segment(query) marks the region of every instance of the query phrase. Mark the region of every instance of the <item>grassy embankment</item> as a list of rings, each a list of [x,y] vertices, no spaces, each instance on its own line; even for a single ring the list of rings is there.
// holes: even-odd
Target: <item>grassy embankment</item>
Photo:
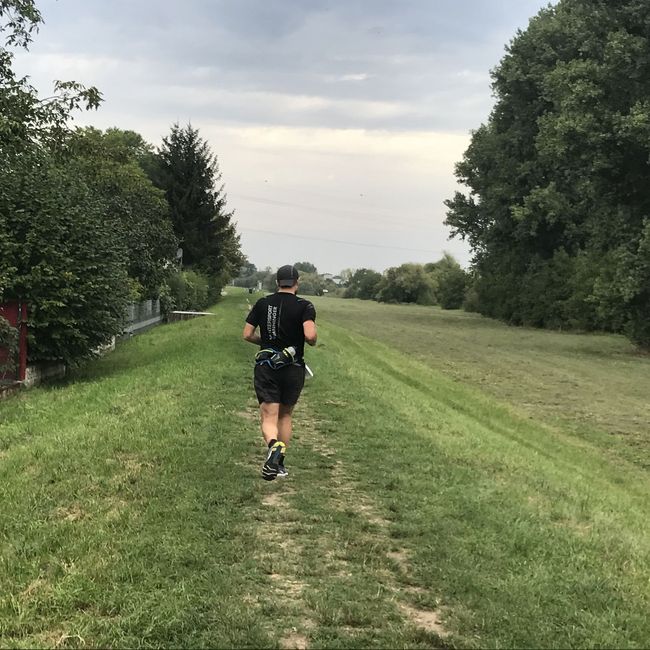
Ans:
[[[36,390],[0,404],[0,646],[139,646],[432,647],[646,646],[648,638],[649,516],[647,462],[650,359],[636,354],[619,337],[584,337],[511,329],[470,315],[326,299],[317,301],[322,345],[309,353],[316,378],[308,383],[298,414],[296,442],[289,455],[290,479],[267,484],[257,477],[263,448],[258,440],[250,381],[252,347],[238,341],[247,296],[237,292],[217,307],[215,317],[160,328],[122,345],[116,352],[78,372],[71,383]]]

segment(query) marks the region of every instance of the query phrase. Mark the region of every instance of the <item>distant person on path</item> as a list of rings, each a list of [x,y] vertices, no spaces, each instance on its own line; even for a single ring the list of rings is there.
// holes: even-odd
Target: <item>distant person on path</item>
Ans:
[[[276,277],[278,288],[277,292],[259,299],[248,314],[243,332],[243,339],[261,347],[255,358],[254,385],[260,408],[262,433],[268,446],[268,452],[262,468],[262,477],[268,481],[289,476],[284,463],[287,447],[292,435],[292,412],[303,388],[305,377],[304,343],[315,346],[317,338],[315,306],[309,301],[297,296],[299,273],[293,265],[285,265],[278,269]]]

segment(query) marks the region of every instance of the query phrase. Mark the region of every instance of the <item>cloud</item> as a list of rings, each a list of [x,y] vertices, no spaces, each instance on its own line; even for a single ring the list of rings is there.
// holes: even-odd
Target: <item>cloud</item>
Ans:
[[[335,78],[336,81],[350,82],[359,81],[365,81],[373,76],[366,73],[358,73],[356,74],[346,74]]]
[[[100,88],[106,99],[99,112],[79,116],[78,123],[134,129],[156,144],[174,121],[193,123],[218,155],[231,209],[235,209],[246,254],[260,267],[308,258],[324,271],[364,266],[380,269],[406,261],[430,261],[447,248],[466,264],[471,256],[463,241],[448,241],[444,202],[455,190],[453,168],[469,142],[468,133],[488,117],[492,104],[489,71],[503,55],[506,42],[545,4],[545,0],[465,0],[246,0],[64,0],[38,0],[46,21],[29,54],[17,56],[18,72],[32,75],[35,86],[49,94],[53,79],[74,79]],[[365,247],[341,242],[363,242]]]
[[[506,0],[497,4],[476,0],[460,3],[419,0],[397,1],[327,0],[270,2],[266,0],[193,0],[181,4],[171,0],[113,0],[109,3],[94,0],[69,0],[65,3],[45,0],[42,9],[47,21],[34,45],[34,54],[46,57],[58,56],[72,63],[67,69],[122,102],[136,93],[144,98],[146,111],[179,113],[178,94],[184,96],[186,111],[202,118],[211,110],[224,120],[350,128],[366,126],[371,128],[464,131],[478,126],[488,115],[491,101],[487,71],[503,54],[505,24],[511,24],[509,35],[543,4],[538,0]],[[50,60],[55,78],[60,67],[61,61]],[[146,87],[152,102],[147,103],[141,88]],[[120,66],[102,64],[108,59]]]

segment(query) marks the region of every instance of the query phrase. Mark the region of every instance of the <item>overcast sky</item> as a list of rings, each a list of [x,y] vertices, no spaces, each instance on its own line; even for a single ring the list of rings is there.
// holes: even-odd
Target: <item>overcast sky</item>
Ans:
[[[453,167],[469,143],[469,132],[487,119],[492,105],[489,72],[503,57],[505,44],[547,3],[537,0],[173,0],[39,0],[45,21],[28,54],[18,56],[16,67],[46,94],[54,79],[71,79],[98,86],[106,100],[98,112],[77,116],[77,123],[136,130],[157,146],[174,121],[196,126],[217,153],[230,208],[234,209],[245,255],[260,268],[305,260],[314,263],[321,272],[336,273],[345,268],[370,267],[380,271],[406,261],[425,262],[438,259],[445,249],[467,266],[471,255],[464,242],[448,239],[443,201],[456,190]]]

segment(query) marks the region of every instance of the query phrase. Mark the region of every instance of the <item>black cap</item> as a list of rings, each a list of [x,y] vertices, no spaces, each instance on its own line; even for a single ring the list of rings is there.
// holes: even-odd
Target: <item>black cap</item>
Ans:
[[[292,287],[299,278],[298,270],[292,265],[284,265],[278,269],[276,277],[277,283],[280,287]]]

